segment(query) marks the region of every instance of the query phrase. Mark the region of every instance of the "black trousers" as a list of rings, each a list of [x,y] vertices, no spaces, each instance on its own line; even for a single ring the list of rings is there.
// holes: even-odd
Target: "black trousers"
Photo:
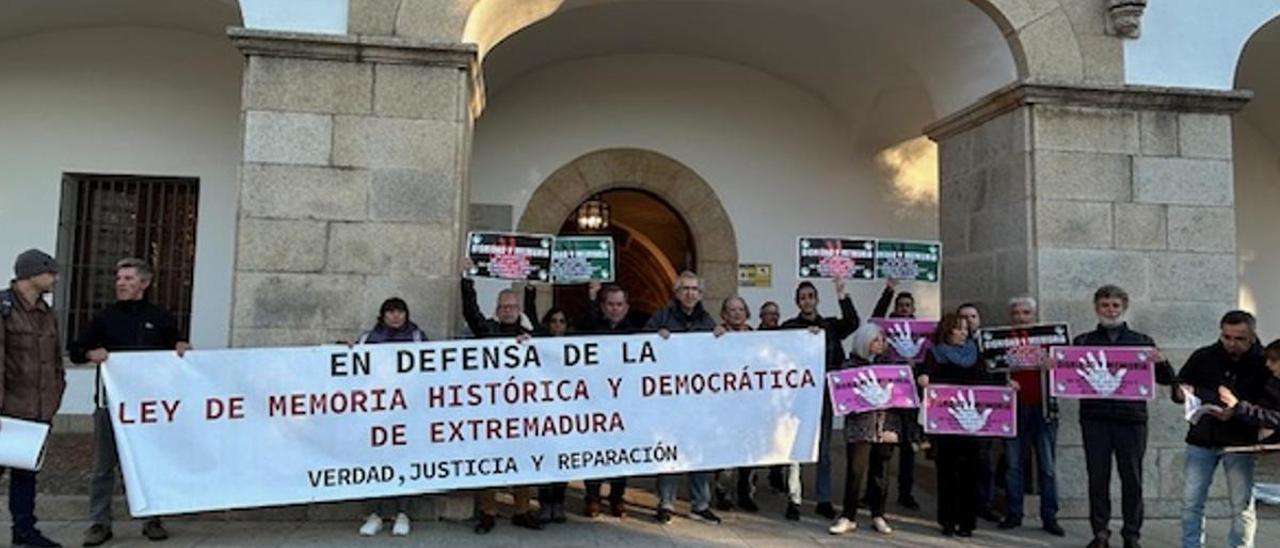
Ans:
[[[976,475],[980,438],[960,436],[938,436],[933,439],[936,446],[937,489],[938,493],[938,522],[944,529],[969,530],[976,528],[977,507],[974,503],[977,489]]]
[[[846,444],[846,468],[842,516],[854,521],[860,498],[860,491],[865,484],[865,493],[871,515],[875,517],[883,517],[886,505],[888,481],[887,480],[888,462],[892,457],[895,444],[858,442]]]
[[[897,479],[899,500],[906,498],[912,498],[913,491],[916,454],[913,442],[920,438],[919,431],[920,427],[917,421],[917,416],[915,410],[899,410],[903,431],[900,435],[900,441],[898,445],[898,474]]]
[[[755,467],[742,467],[736,469],[736,501],[740,504],[744,501],[753,499]],[[726,470],[723,472],[727,473],[730,471]]]
[[[1127,541],[1139,541],[1144,515],[1142,484],[1142,467],[1147,441],[1147,427],[1146,423],[1082,419],[1081,428],[1086,460],[1090,509],[1089,516],[1093,533],[1097,536],[1110,534],[1111,501],[1110,496],[1111,462],[1114,457],[1121,484],[1122,538]]]
[[[995,487],[995,475],[993,454],[995,441],[983,438],[979,442],[979,447],[976,477],[977,485],[975,501],[980,512],[991,511]]]
[[[540,486],[538,489],[538,499],[541,505],[558,504],[563,504],[565,500],[568,483],[561,483],[556,483]]]
[[[37,472],[18,469],[10,469],[9,508],[12,520],[12,530],[15,536],[27,535],[34,531],[37,519],[34,513],[37,481]],[[0,468],[0,476],[6,469]]]
[[[609,499],[611,503],[619,503],[623,502],[627,481],[626,477],[620,477],[607,480],[610,486],[609,495]],[[601,488],[605,480],[588,480],[584,482],[586,491],[586,499],[600,500]]]

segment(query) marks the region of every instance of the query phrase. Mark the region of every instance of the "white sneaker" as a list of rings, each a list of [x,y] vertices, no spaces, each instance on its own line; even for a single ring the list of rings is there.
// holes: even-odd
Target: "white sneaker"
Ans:
[[[833,535],[839,535],[852,532],[856,530],[858,526],[856,522],[847,518],[848,517],[840,516],[828,529],[829,533]]]
[[[873,517],[873,526],[876,531],[882,534],[890,534],[894,531],[889,525],[886,520],[882,517]]]
[[[383,526],[382,518],[376,513],[371,513],[366,519],[364,523],[359,529],[359,533],[361,536],[370,537],[377,535],[381,530]]]
[[[407,536],[410,532],[411,528],[410,523],[410,518],[404,513],[400,511],[395,518],[391,533],[394,536]]]

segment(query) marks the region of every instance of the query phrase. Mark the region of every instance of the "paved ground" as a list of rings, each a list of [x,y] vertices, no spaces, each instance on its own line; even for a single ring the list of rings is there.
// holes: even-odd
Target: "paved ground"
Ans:
[[[1087,544],[1089,527],[1085,520],[1062,520],[1068,536],[1061,540],[1041,531],[1035,521],[1014,532],[997,531],[993,524],[982,522],[974,538],[966,542],[941,537],[933,521],[933,474],[927,461],[921,461],[917,476],[917,494],[925,508],[916,513],[890,505],[889,521],[896,530],[890,537],[874,533],[865,514],[860,521],[863,528],[852,534],[838,537],[826,534],[827,520],[812,514],[812,501],[806,501],[804,519],[798,523],[782,520],[784,498],[764,488],[757,499],[763,508],[761,514],[721,513],[726,522],[716,527],[679,518],[665,527],[653,522],[653,481],[648,478],[634,480],[627,499],[633,504],[632,518],[622,521],[612,518],[587,519],[571,515],[569,523],[538,532],[514,528],[504,519],[489,536],[474,536],[469,523],[416,521],[413,535],[396,539],[385,532],[375,539],[363,539],[355,533],[363,517],[353,510],[350,521],[341,520],[347,509],[327,510],[319,519],[293,520],[295,512],[268,510],[240,518],[211,514],[168,521],[173,538],[166,543],[152,543],[140,536],[140,523],[117,522],[116,537],[107,547],[143,546],[158,548],[241,546],[248,547],[336,547],[377,545],[422,546],[456,548],[497,546],[604,547],[609,548],[691,546],[761,547],[820,546],[887,546],[1083,547]],[[41,516],[72,518],[86,514],[89,458],[84,434],[79,438],[68,437],[50,449],[60,454],[41,475]],[[1179,545],[1180,524],[1175,520],[1148,520],[1144,532],[1147,547],[1171,547]],[[45,521],[40,527],[53,538],[67,546],[79,546],[86,523],[75,521]],[[1280,507],[1260,508],[1259,547],[1280,546]],[[1213,519],[1207,546],[1223,546],[1228,522]],[[836,494],[842,493],[843,451],[833,451]],[[568,509],[573,513],[581,510],[581,484],[575,483],[569,492]],[[1036,496],[1027,497],[1026,508],[1036,508]],[[7,492],[7,477],[0,481],[0,493]],[[811,481],[814,474],[806,469],[805,479]],[[1263,478],[1280,479],[1269,471]],[[8,539],[0,535],[0,546]]]
[[[356,535],[357,522],[224,522],[186,521],[170,523],[171,540],[156,544],[140,536],[138,524],[116,524],[116,537],[108,547],[184,548],[189,547],[335,547],[370,545],[386,545],[459,548],[499,546],[594,547],[779,547],[847,545],[884,547],[947,546],[1035,547],[1063,546],[1082,547],[1087,543],[1087,524],[1078,520],[1063,521],[1070,534],[1064,539],[1052,538],[1036,529],[1025,528],[1011,533],[980,528],[975,537],[965,542],[941,538],[931,525],[918,518],[892,519],[898,530],[888,537],[865,529],[840,537],[826,534],[824,522],[807,518],[798,524],[770,518],[733,515],[718,527],[681,520],[663,527],[647,519],[600,519],[593,522],[578,519],[540,532],[520,530],[503,523],[486,537],[473,534],[468,524],[444,522],[417,524],[410,537],[390,537],[386,532],[371,540]],[[1177,545],[1178,524],[1171,520],[1158,520],[1146,525],[1146,546],[1168,547]],[[41,528],[52,538],[68,546],[79,546],[85,524],[81,522],[42,523]],[[1259,546],[1265,546],[1280,533],[1280,523],[1264,520],[1258,533]],[[1210,522],[1209,546],[1223,546],[1227,524],[1220,521]]]
[[[654,498],[643,490],[630,490],[627,497],[634,503],[630,519],[600,518],[591,520],[571,514],[569,523],[551,526],[540,532],[516,528],[503,518],[491,535],[476,536],[467,522],[415,522],[413,534],[405,538],[392,537],[385,531],[374,540],[358,537],[359,515],[347,521],[214,521],[186,518],[167,522],[173,538],[163,544],[151,542],[140,536],[140,522],[120,522],[115,525],[116,538],[108,547],[146,546],[150,548],[223,547],[338,547],[373,545],[421,546],[454,548],[499,546],[594,547],[790,547],[843,545],[887,547],[979,546],[998,547],[1082,547],[1087,544],[1089,527],[1084,520],[1062,520],[1068,536],[1062,539],[1043,533],[1034,521],[1013,532],[997,531],[993,524],[982,522],[974,538],[964,542],[942,538],[933,522],[930,501],[924,500],[926,511],[912,512],[891,507],[889,519],[896,532],[882,536],[869,528],[869,518],[863,515],[859,531],[845,536],[833,536],[826,533],[827,520],[813,515],[811,503],[805,506],[806,514],[799,523],[782,520],[783,502],[779,496],[761,495],[762,513],[722,512],[724,524],[710,525],[679,518],[665,527],[652,520]],[[1181,526],[1174,520],[1149,520],[1144,530],[1147,547],[1176,547]],[[78,547],[86,522],[43,522],[40,527],[56,541]],[[1268,541],[1280,535],[1280,518],[1263,517],[1258,532],[1259,546],[1275,546]],[[1228,522],[1213,519],[1209,525],[1209,546],[1223,546]],[[569,510],[577,511],[581,504],[571,497]],[[1263,513],[1274,517],[1274,508]]]

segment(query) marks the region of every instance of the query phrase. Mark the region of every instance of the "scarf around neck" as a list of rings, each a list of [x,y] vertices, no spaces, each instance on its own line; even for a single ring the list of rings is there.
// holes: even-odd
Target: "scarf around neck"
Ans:
[[[960,346],[949,344],[938,344],[933,347],[932,351],[936,360],[941,363],[948,363],[963,368],[969,368],[978,362],[978,349],[972,338]]]

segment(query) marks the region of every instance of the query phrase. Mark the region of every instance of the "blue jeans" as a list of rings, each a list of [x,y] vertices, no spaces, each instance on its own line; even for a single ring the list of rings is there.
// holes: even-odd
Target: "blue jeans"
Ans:
[[[1007,468],[1006,485],[1008,516],[1017,519],[1023,518],[1024,478],[1023,443],[1031,448],[1038,465],[1038,485],[1040,497],[1040,515],[1042,520],[1049,521],[1056,519],[1058,504],[1056,489],[1055,460],[1057,428],[1057,420],[1047,420],[1040,405],[1018,405],[1018,437],[1005,440],[1005,453]]]
[[[1257,459],[1256,455],[1241,453],[1233,454],[1225,453],[1219,449],[1211,449],[1188,445],[1185,454],[1185,482],[1182,521],[1182,547],[1187,548],[1199,548],[1204,546],[1204,509],[1215,471],[1219,462],[1223,465],[1226,476],[1232,520],[1227,545],[1233,548],[1253,548],[1257,524],[1255,501],[1253,496],[1254,474]]]
[[[701,511],[709,508],[711,496],[711,480],[714,475],[714,471],[688,473],[691,503],[693,511]],[[657,476],[657,487],[659,498],[659,509],[674,510],[674,505],[677,495],[677,491],[680,474],[666,474]]]

